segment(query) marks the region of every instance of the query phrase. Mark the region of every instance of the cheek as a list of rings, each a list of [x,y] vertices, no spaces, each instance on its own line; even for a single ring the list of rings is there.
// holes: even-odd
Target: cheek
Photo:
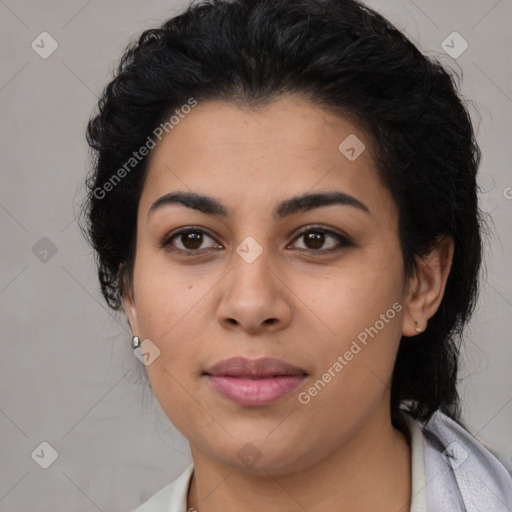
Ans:
[[[374,246],[373,251],[359,253],[352,261],[347,259],[346,266],[331,274],[328,279],[316,281],[317,286],[302,279],[305,302],[315,314],[314,321],[319,327],[316,331],[317,343],[322,343],[322,350],[317,353],[319,365],[314,388],[306,391],[311,398],[311,404],[306,407],[313,409],[331,401],[352,409],[364,407],[367,400],[378,399],[390,381],[402,330],[402,271],[400,254],[376,251]],[[334,408],[326,413],[337,417],[341,409]]]
[[[402,291],[403,287],[402,265],[400,254],[385,247],[371,247],[362,251],[355,252],[342,261],[340,265],[314,275],[296,272],[292,286],[301,300],[297,305],[310,310],[309,316],[318,327],[318,334],[328,338],[345,342],[355,337],[366,328],[374,325],[396,302],[400,303],[403,299]],[[388,316],[394,318],[397,312],[395,307]]]
[[[193,267],[181,268],[159,258],[149,256],[136,262],[134,272],[134,283],[139,331],[139,336],[150,339],[158,348],[160,352],[159,357],[147,369],[152,386],[159,401],[171,396],[174,401],[188,401],[187,395],[181,396],[182,390],[180,383],[193,394],[197,376],[200,372],[201,361],[215,359],[216,355],[208,327],[212,325],[212,309],[208,305],[211,291],[219,276],[212,276],[210,270],[199,274]]]
[[[184,323],[190,323],[189,315],[194,314],[202,296],[207,292],[202,289],[209,285],[199,275],[188,275],[187,270],[172,264],[161,254],[142,248],[138,254],[135,264],[134,273],[134,287],[139,328],[144,336],[157,340],[163,341]]]
[[[337,439],[351,436],[350,432],[357,427],[363,417],[366,417],[386,402],[383,397],[388,393],[401,334],[401,306],[399,302],[391,303],[383,301],[384,308],[368,305],[356,320],[350,313],[339,312],[338,322],[332,321],[336,331],[336,336],[324,337],[322,354],[318,353],[318,371],[301,391],[299,415],[310,425],[308,431],[313,438],[309,440],[312,444],[322,444],[322,438]],[[329,343],[329,337],[335,341]]]
[[[174,268],[166,268],[163,272],[154,265],[140,265],[134,275],[138,321],[141,335],[152,340],[160,351],[158,358],[146,368],[153,392],[160,405],[174,425],[180,430],[184,431],[191,420],[204,424],[208,419],[198,404],[197,376],[199,371],[198,361],[209,351],[205,346],[205,326],[206,319],[201,309],[201,302],[208,290],[205,280],[187,279]]]

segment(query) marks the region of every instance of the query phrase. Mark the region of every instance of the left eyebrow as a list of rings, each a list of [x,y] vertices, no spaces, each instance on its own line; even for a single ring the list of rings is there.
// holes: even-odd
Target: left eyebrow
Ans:
[[[305,212],[316,208],[328,206],[336,204],[353,207],[371,215],[369,208],[356,198],[348,194],[338,191],[315,193],[306,193],[292,197],[281,202],[273,209],[273,217],[281,219],[301,212]],[[228,208],[215,198],[205,195],[192,192],[183,192],[179,191],[169,193],[161,197],[154,202],[148,210],[148,217],[157,210],[165,206],[175,204],[180,204],[188,208],[194,209],[203,213],[210,215],[217,215],[224,217],[230,216]]]
[[[289,199],[283,201],[276,206],[273,213],[274,217],[282,219],[283,218],[301,212],[305,212],[316,208],[328,206],[336,204],[353,207],[371,215],[369,208],[363,203],[354,197],[343,192],[335,191],[330,192],[318,193],[307,193],[295,196]]]

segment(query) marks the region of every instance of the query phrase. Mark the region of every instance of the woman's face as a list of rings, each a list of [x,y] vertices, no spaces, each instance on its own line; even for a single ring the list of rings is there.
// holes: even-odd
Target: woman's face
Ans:
[[[407,321],[406,286],[398,234],[398,212],[391,195],[378,179],[367,136],[353,124],[295,97],[286,97],[262,110],[252,111],[224,102],[203,102],[194,107],[154,148],[138,211],[137,243],[133,277],[133,298],[129,292],[124,300],[134,334],[151,341],[161,353],[146,367],[154,393],[169,419],[188,439],[194,452],[232,466],[278,473],[306,467],[355,440],[361,431],[389,425],[389,387],[399,342]],[[245,369],[228,364],[214,375],[213,366],[234,356],[248,359],[275,358],[295,368],[276,365],[260,366],[249,361]],[[161,198],[177,192],[210,197],[215,207],[201,198],[185,204]],[[339,201],[303,200],[296,197],[336,193]],[[178,234],[188,228],[192,234]]]

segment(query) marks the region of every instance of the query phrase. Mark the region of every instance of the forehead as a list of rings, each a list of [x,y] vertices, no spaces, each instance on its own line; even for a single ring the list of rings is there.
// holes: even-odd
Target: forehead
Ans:
[[[319,190],[338,190],[356,197],[365,197],[370,209],[394,208],[388,192],[381,184],[370,151],[370,141],[363,131],[346,119],[331,113],[301,98],[291,96],[282,98],[264,108],[251,109],[230,103],[213,101],[199,102],[153,149],[148,167],[148,173],[139,208],[146,211],[157,198],[173,190],[188,190],[225,199],[239,214],[242,210],[253,211],[260,207],[271,210],[277,199]]]
[[[339,145],[348,135],[358,135],[360,140],[368,138],[363,132],[348,120],[329,112],[298,96],[285,96],[263,107],[251,108],[227,102],[213,101],[201,102],[175,126],[153,152],[152,160],[159,160],[169,149],[185,158],[180,149],[185,142],[184,152],[190,149],[188,142],[193,141],[197,150],[211,152],[228,152],[232,155],[247,153],[254,145],[260,152],[260,156],[265,157],[265,153],[276,155],[277,151],[285,154],[289,151],[311,157],[315,152],[320,155],[329,150],[337,155]]]

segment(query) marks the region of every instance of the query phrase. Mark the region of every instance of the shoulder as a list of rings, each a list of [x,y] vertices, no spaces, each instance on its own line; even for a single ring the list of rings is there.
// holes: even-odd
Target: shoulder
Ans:
[[[505,466],[505,457],[500,457],[481,441],[460,424],[440,411],[436,411],[427,423],[418,422],[422,433],[425,459],[425,473],[427,484],[427,502],[436,510],[435,506],[453,510],[464,510],[463,505],[469,510],[498,510],[506,504],[512,505],[512,468]]]
[[[194,464],[190,464],[176,480],[161,489],[148,500],[132,512],[186,512],[187,502],[187,497],[190,480],[192,476],[194,468]]]

